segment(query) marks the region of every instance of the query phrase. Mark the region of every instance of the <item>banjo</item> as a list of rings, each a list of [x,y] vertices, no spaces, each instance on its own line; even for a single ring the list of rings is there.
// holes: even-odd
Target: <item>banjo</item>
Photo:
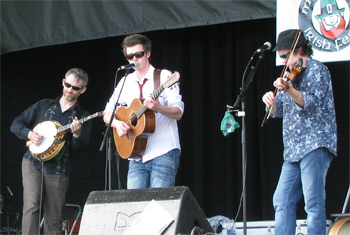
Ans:
[[[26,145],[29,149],[32,155],[38,157],[42,161],[47,161],[53,158],[60,152],[63,147],[65,143],[64,136],[68,131],[70,127],[70,123],[66,125],[62,126],[59,122],[55,121],[45,121],[38,124],[34,127],[33,131],[38,133],[43,136],[42,141],[40,145],[34,145],[31,140],[27,141]],[[97,112],[96,113],[80,119],[78,122],[83,123],[94,118],[103,116],[104,112]]]

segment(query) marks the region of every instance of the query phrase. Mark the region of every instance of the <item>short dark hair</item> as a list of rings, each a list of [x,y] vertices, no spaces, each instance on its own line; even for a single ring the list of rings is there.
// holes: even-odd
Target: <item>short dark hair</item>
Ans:
[[[295,49],[295,51],[296,53],[301,52],[302,57],[303,56],[308,56],[306,57],[312,56],[313,52],[312,45],[308,44],[309,45],[305,45],[298,47],[300,48]]]
[[[66,77],[72,74],[76,77],[82,80],[83,81],[82,86],[82,87],[86,87],[88,83],[88,75],[83,69],[77,68],[72,68],[70,69],[66,72],[65,77]]]
[[[152,49],[152,45],[151,40],[147,37],[143,35],[139,34],[134,34],[126,37],[124,39],[121,45],[123,49],[122,51],[125,57],[126,55],[126,48],[129,47],[131,47],[140,44],[142,45],[145,52],[151,51]]]

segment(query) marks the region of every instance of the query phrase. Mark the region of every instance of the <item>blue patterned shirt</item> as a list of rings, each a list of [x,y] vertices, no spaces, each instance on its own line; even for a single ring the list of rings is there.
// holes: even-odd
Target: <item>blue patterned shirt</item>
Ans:
[[[293,87],[301,92],[304,103],[304,108],[300,107],[286,92],[280,92],[276,98],[276,104],[277,112],[271,117],[283,117],[283,131],[284,153],[284,160],[288,162],[297,162],[309,153],[317,148],[324,147],[328,149],[333,155],[337,155],[337,130],[331,77],[327,67],[320,62],[311,58],[307,58],[306,67],[300,75],[299,81]]]

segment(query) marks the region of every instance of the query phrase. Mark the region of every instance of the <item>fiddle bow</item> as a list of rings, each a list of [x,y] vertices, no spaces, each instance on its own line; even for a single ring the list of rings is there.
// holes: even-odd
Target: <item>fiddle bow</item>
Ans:
[[[283,69],[281,74],[280,77],[287,78],[288,81],[286,85],[288,90],[289,86],[288,85],[295,82],[297,77],[305,67],[304,65],[303,67],[303,63],[302,59],[298,59],[300,60],[292,67],[291,71],[286,70],[288,69],[289,60],[292,53],[293,54],[302,32],[300,29],[298,29],[292,44],[291,50],[287,57],[286,62]],[[262,122],[261,127],[265,124],[271,115],[271,111],[274,105],[273,103],[268,109],[266,113]],[[276,88],[274,92],[274,96],[276,97],[281,90],[277,88]]]

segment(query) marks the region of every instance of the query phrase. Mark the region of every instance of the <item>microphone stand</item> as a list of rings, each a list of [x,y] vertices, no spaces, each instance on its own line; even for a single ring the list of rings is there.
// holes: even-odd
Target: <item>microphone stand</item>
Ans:
[[[264,54],[264,50],[263,52],[262,50],[255,65],[251,67],[251,71],[248,76],[248,78],[245,82],[244,78],[244,74],[242,80],[242,86],[240,89],[240,93],[237,97],[232,109],[237,112],[237,116],[241,116],[242,118],[242,130],[241,134],[242,156],[242,193],[243,215],[243,235],[247,235],[246,218],[246,174],[247,158],[246,135],[245,109],[245,95],[250,83],[251,83],[255,73],[259,64],[263,58]],[[254,57],[257,52],[255,51],[250,60],[246,68],[248,68],[252,62],[252,61]],[[237,110],[234,110],[234,109],[239,107],[239,103],[241,103],[241,111]]]
[[[111,171],[112,151],[112,147],[111,142],[112,144],[112,138],[111,125],[114,119],[117,107],[119,106],[119,99],[126,81],[128,75],[130,70],[130,68],[126,68],[126,71],[124,80],[120,91],[116,101],[115,104],[113,111],[111,115],[109,123],[107,125],[106,130],[104,133],[104,135],[99,151],[102,152],[105,145],[107,139],[106,154],[107,161],[108,177],[108,190],[112,190],[111,183],[112,171]],[[117,166],[118,185],[118,189],[121,189],[120,177],[119,172],[119,160],[120,156],[118,154],[116,162]],[[115,76],[115,81],[116,81],[119,68]],[[116,87],[116,83],[115,82],[114,87],[115,88]]]
[[[11,231],[10,222],[10,218],[11,210],[12,200],[13,194],[9,187],[7,186],[8,193],[9,193],[7,205],[6,217],[6,221],[7,225],[6,232],[7,235],[10,235]],[[6,201],[5,202],[6,204]]]

